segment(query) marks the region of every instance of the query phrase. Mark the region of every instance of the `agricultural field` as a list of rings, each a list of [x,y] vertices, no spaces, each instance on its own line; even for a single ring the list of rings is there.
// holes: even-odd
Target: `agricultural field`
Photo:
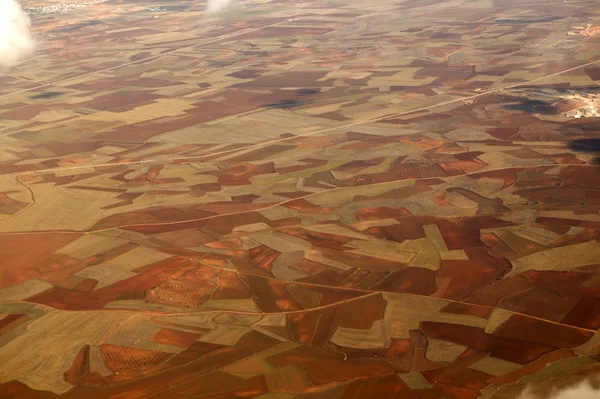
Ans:
[[[549,391],[599,377],[600,365],[600,3],[582,0],[240,0],[213,14],[205,2],[194,0],[118,0],[77,2],[25,0],[37,46],[32,58],[0,73],[0,398],[173,399],[516,399],[526,388],[541,399]]]

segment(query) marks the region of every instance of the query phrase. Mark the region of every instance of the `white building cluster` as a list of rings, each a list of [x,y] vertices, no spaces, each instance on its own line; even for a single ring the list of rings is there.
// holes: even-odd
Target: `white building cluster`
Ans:
[[[84,8],[90,5],[101,3],[108,1],[109,0],[87,0],[81,2],[61,3],[43,6],[30,7],[25,10],[28,14],[32,15],[39,14],[50,14],[66,12],[70,11],[74,9]]]

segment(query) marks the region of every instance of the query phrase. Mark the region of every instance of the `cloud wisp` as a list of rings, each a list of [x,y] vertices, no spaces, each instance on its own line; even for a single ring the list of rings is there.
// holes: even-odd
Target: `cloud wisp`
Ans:
[[[17,0],[0,0],[0,67],[9,68],[14,66],[33,53],[35,47],[33,38],[30,29],[30,19],[26,12],[23,10]]]
[[[233,0],[208,0],[208,4],[206,10],[208,14],[212,14],[217,13],[223,10],[232,4]]]

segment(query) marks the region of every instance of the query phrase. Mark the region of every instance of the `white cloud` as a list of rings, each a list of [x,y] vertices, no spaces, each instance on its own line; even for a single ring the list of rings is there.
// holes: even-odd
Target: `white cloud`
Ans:
[[[29,17],[16,0],[0,0],[0,67],[11,67],[17,64],[32,53],[34,49],[34,42],[30,30],[30,21]]]
[[[216,13],[221,11],[227,7],[232,3],[232,0],[208,0],[207,10],[205,10],[209,13]]]
[[[600,398],[600,389],[595,389],[589,382],[585,381],[582,383],[568,387],[553,393],[548,396],[540,396],[532,393],[531,390],[527,389],[520,395],[518,399],[596,399]]]

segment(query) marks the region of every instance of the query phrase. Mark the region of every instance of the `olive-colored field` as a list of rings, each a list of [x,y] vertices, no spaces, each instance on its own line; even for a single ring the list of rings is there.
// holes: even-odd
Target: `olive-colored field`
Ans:
[[[205,15],[206,4],[195,1],[110,0],[56,13],[30,15],[39,46],[34,58],[11,70],[0,71],[0,398],[390,399],[515,399],[527,386],[540,393],[598,376],[600,367],[600,124],[597,119],[600,89],[600,7],[595,1],[461,0],[323,1],[241,0],[218,15]],[[57,3],[43,0],[27,0],[26,8]]]

